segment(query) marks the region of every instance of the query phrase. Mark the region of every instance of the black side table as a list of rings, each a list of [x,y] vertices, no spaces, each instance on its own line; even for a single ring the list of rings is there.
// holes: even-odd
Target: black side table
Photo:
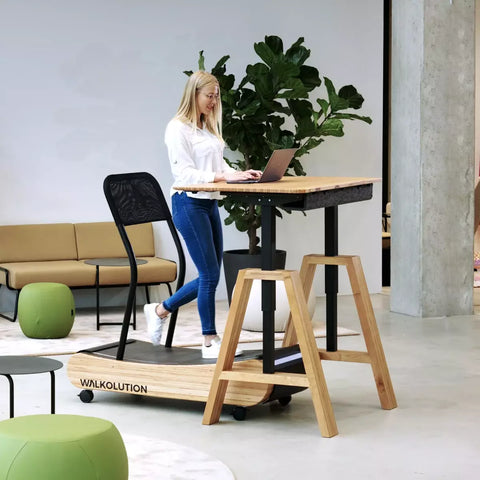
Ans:
[[[99,330],[101,325],[122,325],[124,322],[106,322],[100,323],[99,300],[99,291],[100,287],[99,276],[99,270],[101,266],[117,267],[121,267],[130,266],[128,258],[97,258],[93,259],[85,260],[86,265],[87,264],[96,266],[96,276],[95,280],[96,296],[96,329]],[[134,331],[136,328],[136,309],[134,303],[133,314],[133,324],[132,324]],[[141,259],[136,259],[137,265],[140,265],[148,263],[147,260]]]
[[[14,385],[12,375],[17,375],[36,374],[49,372],[51,379],[51,413],[55,414],[55,378],[54,371],[59,369],[63,366],[62,362],[56,360],[43,357],[25,356],[0,356],[0,375],[4,376],[8,379],[10,387],[10,418],[14,418]]]

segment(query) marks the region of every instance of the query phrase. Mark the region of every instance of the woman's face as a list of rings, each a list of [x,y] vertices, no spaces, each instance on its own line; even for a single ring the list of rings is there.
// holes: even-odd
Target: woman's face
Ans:
[[[200,115],[208,116],[212,113],[214,108],[218,101],[220,101],[219,96],[219,90],[218,85],[213,85],[209,86],[206,86],[197,92],[196,99],[197,105],[197,112],[199,116],[198,121],[200,120]]]

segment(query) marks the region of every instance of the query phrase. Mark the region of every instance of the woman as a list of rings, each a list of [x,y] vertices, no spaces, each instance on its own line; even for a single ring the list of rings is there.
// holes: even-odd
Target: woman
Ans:
[[[168,299],[158,304],[147,304],[144,308],[149,334],[153,344],[159,345],[163,326],[167,315],[181,306],[197,298],[198,308],[203,335],[202,350],[202,358],[217,358],[221,342],[215,327],[215,294],[220,275],[223,247],[223,238],[217,200],[221,197],[218,192],[180,192],[173,187],[212,182],[257,179],[261,172],[255,170],[237,171],[227,165],[223,157],[224,143],[221,133],[221,120],[222,114],[219,83],[213,75],[203,71],[197,71],[189,77],[176,115],[169,123],[166,129],[165,137],[174,183],[171,190],[173,222],[183,238],[189,253],[198,271],[198,277],[186,284]],[[242,353],[238,349],[236,354]]]

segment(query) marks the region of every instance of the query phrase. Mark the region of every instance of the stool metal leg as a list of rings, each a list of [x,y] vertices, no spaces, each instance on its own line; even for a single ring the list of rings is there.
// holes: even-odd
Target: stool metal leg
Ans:
[[[8,379],[9,383],[9,392],[10,412],[10,418],[14,418],[14,385],[12,377],[8,374],[2,374]]]
[[[51,414],[54,414],[55,412],[55,376],[54,371],[50,371],[51,383]]]
[[[133,306],[133,330],[136,330],[136,290],[135,292]]]
[[[96,277],[95,281],[96,293],[96,329],[100,331],[100,322],[99,301],[99,267],[97,264],[96,269]]]
[[[148,285],[145,285],[146,302],[148,305],[150,302],[149,290]]]

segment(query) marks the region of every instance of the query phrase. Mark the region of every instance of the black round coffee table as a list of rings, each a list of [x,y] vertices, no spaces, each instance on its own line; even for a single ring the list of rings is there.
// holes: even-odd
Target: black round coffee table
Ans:
[[[62,362],[50,358],[30,356],[0,356],[0,375],[4,376],[8,379],[10,387],[10,418],[14,418],[14,385],[12,375],[23,375],[44,373],[49,372],[51,380],[51,413],[55,414],[55,378],[54,371],[59,369],[63,366]]]
[[[100,287],[99,274],[100,267],[125,267],[130,266],[129,259],[121,257],[119,258],[114,257],[110,258],[97,258],[84,260],[85,264],[96,266],[95,289],[96,287],[96,329],[99,330],[101,325],[123,325],[123,322],[100,322],[99,300],[99,293]],[[133,323],[131,324],[134,330],[136,330],[136,307],[133,310]],[[148,261],[143,259],[136,259],[137,265],[142,265],[148,263]]]

